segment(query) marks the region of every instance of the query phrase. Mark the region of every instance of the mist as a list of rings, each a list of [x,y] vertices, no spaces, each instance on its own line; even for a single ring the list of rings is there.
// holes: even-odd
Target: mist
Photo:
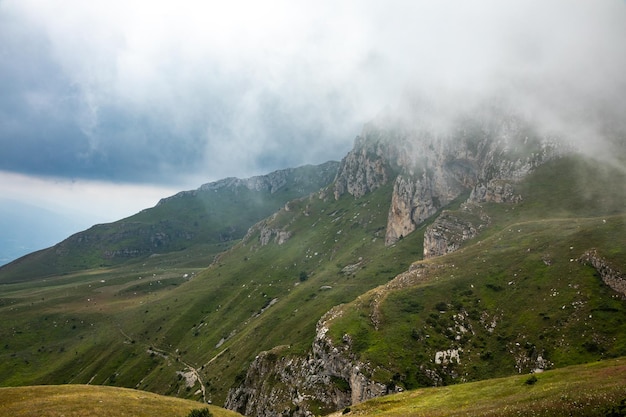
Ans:
[[[623,0],[427,1],[360,1],[295,3],[284,0],[215,2],[155,1],[3,0],[0,6],[0,169],[4,179],[18,175],[28,184],[43,182],[49,185],[18,196],[19,202],[48,208],[67,184],[73,184],[73,209],[92,214],[114,202],[101,198],[116,187],[149,191],[123,194],[121,213],[132,215],[138,206],[151,206],[155,189],[163,196],[229,176],[248,177],[284,168],[341,159],[350,149],[364,124],[387,116],[444,130],[457,115],[483,103],[501,103],[536,124],[541,133],[566,138],[578,149],[622,169],[624,163],[613,156],[623,151],[626,128],[626,4]],[[0,180],[0,194],[14,198],[11,181]],[[106,220],[102,215],[91,223]]]
[[[439,2],[357,2],[298,4],[284,1],[195,4],[191,2],[94,2],[62,1],[61,5],[35,1],[5,1],[0,8],[3,45],[2,85],[14,79],[13,94],[1,102],[2,142],[7,145],[0,160],[0,168],[27,173],[131,182],[200,183],[230,175],[247,176],[285,167],[342,158],[362,125],[386,111],[410,112],[412,100],[430,100],[445,115],[482,100],[503,97],[521,113],[531,116],[546,130],[564,132],[581,147],[593,151],[606,134],[606,120],[624,115],[626,84],[626,3],[617,0],[585,1],[516,1],[512,2],[447,0]]]

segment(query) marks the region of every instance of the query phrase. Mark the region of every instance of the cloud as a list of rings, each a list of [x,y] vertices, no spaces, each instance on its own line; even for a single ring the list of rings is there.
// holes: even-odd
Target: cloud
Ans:
[[[5,201],[28,201],[31,206],[46,210],[50,212],[62,214],[66,217],[76,219],[84,228],[98,222],[111,222],[131,215],[145,208],[152,207],[162,198],[174,194],[181,190],[177,188],[164,186],[150,186],[138,184],[129,184],[87,180],[69,180],[61,178],[41,177],[19,174],[0,170],[0,194]]]
[[[542,131],[569,137],[582,149],[609,161],[615,146],[624,146],[626,103],[626,3],[622,0],[426,0],[264,1],[56,0],[0,0],[0,192],[3,208],[9,199],[55,213],[69,212],[72,218],[86,219],[86,225],[121,218],[153,204],[161,197],[227,176],[245,177],[287,167],[341,158],[350,148],[362,125],[384,113],[442,126],[457,112],[494,97],[537,122]],[[434,110],[415,117],[420,103]]]
[[[288,166],[341,158],[362,126],[385,108],[402,112],[415,97],[425,97],[450,110],[478,97],[505,94],[547,126],[584,137],[597,134],[598,127],[581,126],[581,116],[600,105],[617,116],[624,108],[626,61],[622,43],[626,36],[626,4],[618,0],[534,0],[503,2],[494,0],[392,1],[297,2],[276,0],[260,2],[236,0],[231,2],[155,1],[4,0],[0,5],[0,84],[5,93],[0,100],[0,169],[45,175],[145,183],[199,183],[229,175],[246,176]]]

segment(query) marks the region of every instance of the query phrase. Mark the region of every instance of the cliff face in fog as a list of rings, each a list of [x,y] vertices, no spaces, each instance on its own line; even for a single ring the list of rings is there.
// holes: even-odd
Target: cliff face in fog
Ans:
[[[390,203],[385,241],[389,245],[412,232],[427,219],[459,197],[467,193],[472,202],[501,202],[518,200],[514,190],[514,184],[539,165],[559,154],[556,143],[549,138],[537,136],[530,124],[514,116],[497,114],[483,114],[476,118],[458,118],[444,132],[434,132],[427,129],[368,125],[356,140],[353,150],[342,160],[335,186],[335,198],[347,193],[357,198],[385,184],[393,183],[393,193]]]

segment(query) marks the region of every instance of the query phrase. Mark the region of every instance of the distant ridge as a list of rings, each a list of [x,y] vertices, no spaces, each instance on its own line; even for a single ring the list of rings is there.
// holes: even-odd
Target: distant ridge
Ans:
[[[27,280],[31,277],[42,276],[88,268],[109,266],[154,255],[183,250],[196,245],[208,246],[203,264],[208,265],[213,256],[244,236],[250,226],[273,213],[290,200],[308,195],[331,183],[335,178],[339,163],[333,160],[320,165],[311,165],[275,171],[269,174],[245,179],[229,178],[202,185],[197,190],[184,191],[160,200],[155,207],[147,209],[127,218],[111,223],[95,225],[87,230],[75,234],[50,248],[44,249],[20,258],[0,268],[0,283]]]

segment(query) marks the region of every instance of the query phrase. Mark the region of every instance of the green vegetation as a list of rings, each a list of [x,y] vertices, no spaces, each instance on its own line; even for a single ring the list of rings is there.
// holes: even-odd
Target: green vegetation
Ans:
[[[496,416],[500,417],[519,416],[563,417],[568,416],[620,416],[626,394],[626,370],[625,359],[623,358],[547,371],[536,375],[535,383],[528,385],[528,376],[516,376],[436,388],[428,388],[377,398],[351,407],[348,416],[400,416],[404,417],[475,416]],[[340,411],[332,416],[340,416]]]
[[[149,392],[112,387],[80,385],[58,385],[56,386],[40,386],[5,388],[0,388],[0,415],[18,417],[64,417],[78,416],[101,417],[120,417],[124,416],[143,417],[165,416],[170,417],[204,416],[225,417],[234,417],[240,414],[214,406],[198,409],[198,402],[157,395]]]
[[[292,353],[304,352],[310,347],[316,322],[332,306],[352,300],[364,291],[386,282],[407,268],[421,254],[421,235],[413,234],[394,247],[384,248],[384,230],[391,189],[390,185],[357,200],[347,196],[338,200],[317,194],[291,203],[271,219],[256,226],[245,240],[221,255],[207,269],[184,267],[176,261],[174,252],[163,256],[173,260],[171,264],[163,263],[162,257],[151,257],[141,263],[131,262],[115,267],[92,269],[3,285],[0,300],[0,311],[13,319],[0,324],[0,331],[8,336],[0,347],[0,384],[6,386],[64,383],[86,383],[134,387],[165,394],[223,403],[227,390],[259,352],[280,345],[289,345]],[[287,230],[293,236],[281,246],[273,238],[264,247],[259,240],[262,230]],[[193,382],[180,374],[190,372],[193,367],[201,378]],[[302,280],[304,270],[308,279]]]
[[[424,226],[388,248],[383,245],[392,185],[385,186],[358,199],[346,195],[335,201],[329,188],[290,202],[272,216],[254,225],[243,239],[175,247],[146,257],[107,264],[83,251],[78,258],[54,258],[50,252],[36,254],[20,263],[19,268],[0,270],[0,314],[7,319],[0,323],[0,386],[10,387],[40,384],[96,384],[135,388],[223,405],[229,388],[241,382],[249,365],[259,352],[280,346],[275,356],[306,354],[312,343],[317,320],[332,307],[343,303],[343,316],[333,321],[329,334],[338,346],[349,333],[352,351],[372,366],[372,377],[390,387],[409,389],[436,384],[441,385],[526,373],[536,368],[556,368],[626,355],[626,308],[622,299],[600,281],[595,269],[577,260],[591,247],[619,270],[626,270],[625,178],[620,173],[597,167],[573,157],[544,165],[517,187],[524,199],[518,204],[484,204],[484,209],[490,218],[490,227],[456,253],[415,265],[413,273],[421,275],[410,285],[384,287],[422,257]],[[533,384],[525,384],[528,374],[516,382],[525,389],[541,389],[545,373]],[[202,210],[177,207],[178,219]],[[457,360],[449,354],[436,364],[437,352],[459,351]],[[148,224],[154,210],[136,215]],[[334,383],[346,392],[346,380],[336,379]],[[458,200],[448,209],[461,211]]]
[[[212,417],[213,415],[209,410],[208,408],[205,408],[201,409],[195,409],[190,412],[187,417]]]
[[[244,236],[250,226],[275,212],[288,201],[305,196],[330,183],[336,174],[338,162],[328,162],[318,166],[306,166],[274,173],[258,180],[254,189],[228,178],[193,191],[182,192],[176,195],[162,200],[154,207],[113,223],[96,225],[85,231],[76,234],[53,247],[36,252],[1,268],[0,283],[16,282],[94,268],[115,267],[133,262],[136,269],[141,269],[145,261],[151,256],[165,257],[159,262],[168,266],[207,267],[216,255],[228,249]],[[269,184],[270,175],[274,179],[275,185]]]
[[[350,336],[352,352],[358,353],[362,362],[371,364],[375,380],[405,389],[477,380],[589,362],[596,360],[626,355],[626,307],[621,296],[604,284],[597,271],[580,260],[586,250],[594,249],[618,270],[626,271],[626,216],[622,214],[626,195],[623,175],[600,168],[600,172],[582,160],[559,160],[540,168],[520,186],[525,200],[517,205],[486,204],[484,208],[492,220],[491,228],[458,252],[417,264],[415,284],[374,289],[343,308],[343,315],[332,323],[330,334],[337,345],[342,345],[345,333]],[[578,193],[587,204],[573,204]],[[589,184],[582,188],[578,176],[582,176]]]

